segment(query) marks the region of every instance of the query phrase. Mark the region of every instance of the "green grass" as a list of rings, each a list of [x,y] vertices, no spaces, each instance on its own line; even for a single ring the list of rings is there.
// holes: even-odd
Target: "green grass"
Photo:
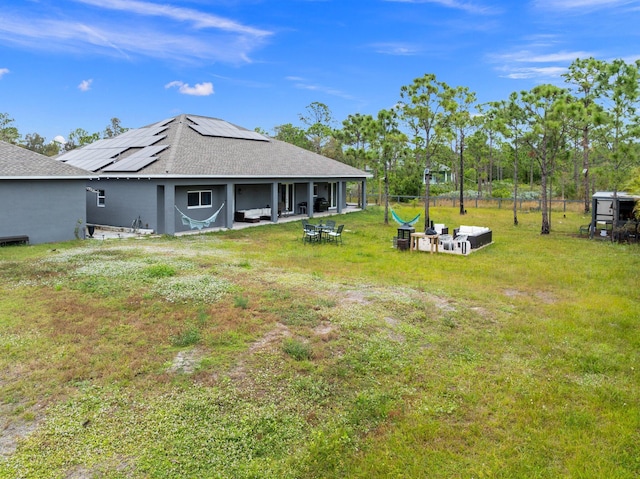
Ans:
[[[462,218],[455,208],[431,208],[432,219],[452,227],[462,224],[490,226],[495,243],[466,257],[397,251],[391,247],[397,224],[384,225],[379,207],[334,218],[345,223],[344,245],[303,245],[297,222],[179,238],[157,238],[0,248],[0,431],[0,478],[55,478],[74,477],[135,478],[216,477],[224,478],[527,477],[631,478],[640,476],[640,331],[638,327],[640,247],[577,237],[578,227],[590,221],[578,212],[552,212],[552,235],[540,236],[540,213],[520,213],[517,228],[508,209],[472,209]],[[400,217],[414,217],[421,208],[395,204]]]

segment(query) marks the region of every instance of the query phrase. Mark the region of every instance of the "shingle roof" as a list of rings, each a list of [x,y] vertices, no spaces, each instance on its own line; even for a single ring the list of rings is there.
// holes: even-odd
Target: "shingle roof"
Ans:
[[[326,177],[359,178],[370,177],[368,173],[337,161],[278,140],[264,137],[256,133],[220,120],[194,115],[181,115],[148,126],[126,132],[112,139],[103,140],[63,155],[59,159],[78,166],[89,165],[102,176],[153,177],[161,176],[239,178],[271,178],[275,177],[318,178]]]
[[[65,178],[84,179],[90,178],[92,175],[89,171],[60,162],[55,159],[46,156],[0,140],[0,178],[18,179],[16,178],[45,179],[56,178],[61,179]]]

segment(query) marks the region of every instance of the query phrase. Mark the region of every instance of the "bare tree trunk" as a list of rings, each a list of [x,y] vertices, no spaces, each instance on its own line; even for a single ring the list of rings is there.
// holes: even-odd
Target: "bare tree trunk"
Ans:
[[[541,166],[541,211],[542,217],[541,234],[550,234],[550,226],[548,198],[548,179],[547,175],[546,168],[543,163]]]
[[[582,144],[583,150],[583,171],[584,179],[583,177],[584,195],[584,212],[589,214],[590,208],[589,181],[589,150],[588,131],[588,127],[584,127],[583,132]]]
[[[548,218],[549,232],[551,231],[552,225],[552,212],[553,190],[553,181],[550,174],[549,174],[549,178],[548,182],[549,186],[548,199],[549,204],[548,213]]]
[[[518,155],[517,138],[516,136],[515,147],[514,172],[514,195],[513,210],[514,226],[518,226],[517,210],[518,192]]]
[[[487,196],[491,197],[492,193],[493,173],[493,167],[494,161],[493,156],[492,135],[490,135],[489,157],[488,180],[489,195]]]
[[[389,224],[389,178],[388,180],[389,169],[387,161],[385,159],[384,170],[385,175],[384,178],[384,195],[385,201],[384,220],[384,224],[387,225]]]
[[[423,175],[425,183],[425,200],[424,219],[425,223],[424,229],[425,233],[430,226],[430,190],[431,168],[431,157],[427,154],[425,165],[424,175]]]
[[[530,183],[530,189],[533,189],[533,184],[534,166],[534,162],[535,161],[531,160],[530,165],[529,179]]]
[[[460,206],[460,214],[462,215],[466,214],[464,206],[464,146],[464,133],[465,132],[461,131],[460,154],[460,173],[461,171],[460,180],[460,196],[459,200]]]

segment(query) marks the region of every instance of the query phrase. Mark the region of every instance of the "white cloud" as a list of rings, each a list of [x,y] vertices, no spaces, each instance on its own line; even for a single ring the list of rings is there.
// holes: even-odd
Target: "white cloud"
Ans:
[[[42,13],[34,10],[20,14],[7,11],[0,11],[0,43],[17,45],[24,48],[79,54],[116,56],[128,60],[136,56],[143,56],[189,62],[224,62],[233,64],[250,62],[250,54],[262,45],[274,32],[249,26],[233,20],[209,14],[203,11],[133,0],[76,0],[93,8],[75,11],[72,19],[51,17],[48,12]],[[100,9],[96,17],[93,7]]]
[[[523,67],[507,69],[505,74],[500,76],[512,79],[546,79],[548,80],[560,78],[562,74],[567,72],[567,67],[549,66],[551,67]]]
[[[353,101],[354,97],[342,91],[337,89],[316,84],[309,82],[303,78],[292,76],[286,77],[287,80],[294,82],[294,87],[300,89],[314,91],[333,96]]]
[[[539,8],[558,10],[578,10],[582,11],[581,13],[598,9],[615,7],[628,5],[637,4],[638,0],[535,0],[534,5]]]
[[[165,85],[165,89],[174,88],[178,88],[178,91],[182,94],[196,96],[208,96],[213,94],[214,92],[213,84],[210,82],[197,83],[192,87],[188,84],[181,81],[173,81]]]
[[[410,44],[402,43],[389,42],[387,43],[380,43],[372,44],[371,46],[377,53],[390,55],[397,56],[411,56],[419,54],[420,50],[416,47]]]
[[[567,71],[569,65],[579,58],[599,57],[598,52],[582,50],[567,50],[560,47],[565,43],[560,36],[546,34],[529,36],[524,39],[523,45],[510,51],[488,55],[487,60],[494,64],[501,77],[518,80],[529,79],[545,82],[553,82],[561,78],[561,75]]]
[[[78,85],[78,89],[83,92],[90,90],[93,79],[87,79],[89,80],[84,80]]]
[[[572,62],[579,58],[588,58],[596,55],[594,53],[585,51],[561,51],[553,53],[536,53],[530,50],[521,50],[519,51],[503,54],[494,55],[491,57],[497,61],[508,62],[531,63],[569,62]]]
[[[9,73],[9,69],[5,68],[0,68],[0,78],[2,78],[5,74]]]
[[[498,9],[484,5],[475,2],[455,0],[385,0],[390,2],[419,4],[426,3],[434,3],[445,7],[459,10],[474,14],[491,15],[501,13]]]
[[[76,0],[82,3],[102,8],[127,12],[147,16],[153,16],[166,18],[182,22],[190,22],[197,28],[211,28],[255,36],[269,36],[271,32],[243,25],[232,20],[191,9],[170,6],[141,1],[131,0]]]

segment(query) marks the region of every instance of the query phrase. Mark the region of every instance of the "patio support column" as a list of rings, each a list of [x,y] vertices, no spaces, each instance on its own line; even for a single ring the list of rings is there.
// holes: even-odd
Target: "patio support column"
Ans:
[[[234,193],[235,189],[235,183],[228,183],[226,186],[225,193],[226,197],[225,202],[225,227],[229,229],[233,228],[234,217],[235,207],[235,197]]]
[[[275,223],[278,221],[278,196],[279,184],[277,181],[272,183],[271,190],[271,221]]]
[[[165,185],[164,191],[165,197],[164,209],[165,221],[165,229],[164,233],[168,235],[175,235],[176,231],[175,223],[177,217],[175,207],[175,185],[172,183]]]
[[[366,179],[362,181],[361,194],[361,200],[362,210],[365,210],[367,205],[367,195],[366,191],[367,191]]]
[[[313,197],[314,187],[314,183],[315,182],[311,181],[308,184],[307,205],[307,214],[309,218],[312,218],[313,216],[314,199]]]
[[[344,192],[345,186],[345,182],[341,181],[337,181],[336,196],[337,194],[336,202],[337,212],[338,214],[342,213],[343,209],[344,198],[345,198]]]

